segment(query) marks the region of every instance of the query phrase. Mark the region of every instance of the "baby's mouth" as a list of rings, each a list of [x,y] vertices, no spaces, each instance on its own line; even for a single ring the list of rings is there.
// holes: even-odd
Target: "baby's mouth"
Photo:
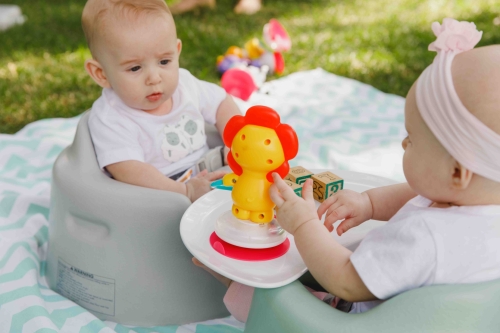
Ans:
[[[162,93],[154,93],[152,94],[147,96],[147,99],[152,102],[158,101],[162,96]]]

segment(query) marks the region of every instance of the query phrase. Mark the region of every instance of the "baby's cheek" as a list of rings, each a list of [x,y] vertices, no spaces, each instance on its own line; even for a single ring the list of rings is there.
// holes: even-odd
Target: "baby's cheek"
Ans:
[[[414,178],[413,172],[415,172],[415,164],[414,166],[411,162],[410,155],[407,150],[404,154],[402,163],[404,175],[408,182],[412,181],[413,176]]]

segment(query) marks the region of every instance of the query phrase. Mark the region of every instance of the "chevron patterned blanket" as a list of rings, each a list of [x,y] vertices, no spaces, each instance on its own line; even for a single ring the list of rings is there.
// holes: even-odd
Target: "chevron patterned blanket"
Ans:
[[[101,333],[112,332],[125,333],[242,332],[245,326],[231,317],[179,326],[157,327],[127,327],[111,322],[103,322],[79,306],[49,289],[44,277],[47,246],[51,172],[52,165],[58,154],[72,141],[79,117],[68,119],[47,119],[32,123],[13,135],[0,134],[0,332],[20,333],[43,332],[82,332]],[[238,101],[243,111],[251,105],[260,104],[272,107],[280,113],[283,122],[291,125],[297,132],[300,143],[299,155],[290,164],[314,168],[342,169],[370,173],[403,181],[401,161],[403,152],[400,142],[405,135],[403,111],[404,98],[383,93],[368,85],[317,69],[296,73],[267,83],[246,102]]]

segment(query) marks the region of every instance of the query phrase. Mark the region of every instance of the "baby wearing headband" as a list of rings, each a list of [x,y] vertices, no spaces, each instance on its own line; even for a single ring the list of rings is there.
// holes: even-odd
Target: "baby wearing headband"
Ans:
[[[312,181],[305,182],[301,199],[275,174],[270,196],[277,205],[277,218],[283,228],[294,236],[295,243],[308,269],[320,284],[335,297],[331,305],[339,306],[339,298],[354,304],[347,310],[352,313],[363,312],[402,292],[427,285],[476,283],[500,278],[500,45],[472,49],[482,36],[473,23],[456,21],[448,18],[441,25],[436,22],[431,26],[438,39],[430,45],[428,49],[438,52],[435,60],[422,74],[407,95],[405,110],[405,124],[408,134],[402,144],[404,149],[403,166],[407,183],[373,189],[360,193],[344,190],[329,198],[316,210],[312,194]],[[343,220],[336,228],[339,235],[369,219],[388,221],[386,225],[369,232],[356,250],[352,252],[336,242],[330,234],[336,221]],[[246,319],[245,305],[236,300],[251,299],[252,289],[232,282],[225,299],[228,307],[241,321]],[[324,225],[319,220],[326,213]]]

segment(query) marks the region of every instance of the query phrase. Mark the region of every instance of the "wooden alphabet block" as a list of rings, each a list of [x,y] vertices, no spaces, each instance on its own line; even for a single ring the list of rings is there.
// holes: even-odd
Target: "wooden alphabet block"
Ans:
[[[344,180],[338,176],[328,171],[312,175],[313,183],[313,195],[315,200],[322,202],[334,193],[339,190],[343,189]]]
[[[285,183],[291,187],[296,194],[300,197],[302,196],[302,186],[291,181],[284,179]]]
[[[309,178],[313,175],[313,173],[306,169],[300,166],[298,166],[290,168],[289,172],[285,178],[283,179],[291,181],[300,185],[301,185]]]

